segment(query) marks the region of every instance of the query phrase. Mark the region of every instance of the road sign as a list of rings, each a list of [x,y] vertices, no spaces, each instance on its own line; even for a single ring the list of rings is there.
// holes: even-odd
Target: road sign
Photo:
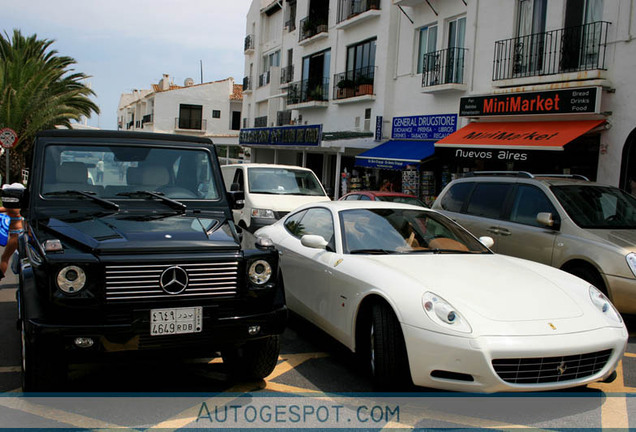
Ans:
[[[13,147],[17,141],[18,136],[16,132],[9,128],[0,129],[0,145],[4,148],[9,149]]]

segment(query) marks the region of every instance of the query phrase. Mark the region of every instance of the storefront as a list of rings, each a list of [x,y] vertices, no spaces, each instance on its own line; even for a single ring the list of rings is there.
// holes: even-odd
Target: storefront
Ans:
[[[601,90],[598,86],[548,91],[465,97],[460,100],[460,116],[470,118],[473,122],[435,143],[435,153],[441,163],[441,185],[465,172],[482,170],[507,171],[527,171],[531,173],[568,174],[582,174],[594,181],[597,176],[601,135],[605,128],[605,119],[600,113],[600,100]]]
[[[457,130],[457,114],[441,114],[439,115],[425,115],[401,117],[394,117],[392,123],[391,140],[356,156],[356,166],[363,170],[361,175],[363,189],[380,189],[386,182],[393,191],[409,193],[429,202],[434,198],[436,187],[436,157],[435,142],[451,134]]]

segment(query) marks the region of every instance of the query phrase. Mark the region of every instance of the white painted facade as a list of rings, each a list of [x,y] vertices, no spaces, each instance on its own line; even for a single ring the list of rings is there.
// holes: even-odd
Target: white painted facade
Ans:
[[[322,155],[323,168],[321,179],[327,187],[335,187],[344,165],[351,162],[351,157],[390,139],[393,117],[450,114],[459,112],[460,98],[476,95],[535,92],[582,87],[598,87],[601,105],[598,113],[559,115],[558,120],[606,119],[605,131],[594,130],[598,137],[596,178],[600,182],[625,187],[628,177],[636,172],[636,97],[634,74],[636,63],[636,45],[633,40],[636,27],[634,0],[545,0],[544,41],[559,37],[571,17],[575,4],[595,12],[594,19],[583,17],[589,22],[606,22],[606,38],[600,41],[599,55],[604,55],[604,64],[572,72],[531,73],[522,78],[494,79],[495,49],[497,42],[518,37],[522,4],[543,3],[537,0],[379,0],[379,9],[370,9],[338,23],[338,10],[348,0],[329,0],[327,30],[309,39],[300,39],[301,21],[310,14],[310,5],[315,8],[319,0],[254,0],[247,15],[246,34],[254,43],[245,49],[245,76],[252,85],[244,88],[244,104],[242,128],[253,128],[255,119],[267,117],[266,127],[276,126],[277,111],[289,110],[294,124],[322,124],[323,140],[319,147],[268,145],[253,145],[252,161],[307,165],[309,155]],[[465,19],[463,77],[459,82],[423,85],[423,76],[418,70],[419,35],[422,28],[437,25],[436,51],[450,47],[449,37],[451,25],[456,25],[458,19]],[[347,47],[376,38],[374,94],[337,99],[334,75],[347,71]],[[280,84],[281,70],[291,63],[294,67],[292,83],[302,81],[303,59],[330,49],[328,70],[329,84],[328,100],[288,104],[289,84]],[[542,122],[556,120],[554,116],[509,116],[483,118],[459,117],[458,129],[473,121],[533,121]],[[259,85],[259,76],[267,72],[265,56],[280,50],[280,67],[269,67],[269,84]],[[383,119],[382,140],[376,141],[373,135],[378,115]],[[329,139],[329,135],[357,135],[365,132],[369,135],[345,139]],[[294,30],[287,25],[294,3],[295,9]],[[288,50],[294,50],[289,61]]]
[[[240,86],[235,85],[233,78],[195,85],[191,80],[187,79],[183,86],[175,85],[168,75],[163,75],[162,79],[149,90],[138,90],[121,95],[118,111],[118,127],[123,130],[181,134],[210,137],[215,144],[228,145],[237,145],[242,105]],[[194,112],[187,111],[189,118],[184,118],[184,106],[193,107]]]

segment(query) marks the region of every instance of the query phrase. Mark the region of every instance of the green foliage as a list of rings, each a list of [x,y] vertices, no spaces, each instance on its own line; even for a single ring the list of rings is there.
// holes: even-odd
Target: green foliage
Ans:
[[[71,68],[76,62],[73,58],[66,56],[59,56],[57,51],[50,48],[54,41],[37,38],[36,34],[26,37],[18,30],[14,30],[11,39],[8,33],[0,34],[0,127],[9,127],[18,133],[18,140],[11,155],[21,156],[20,160],[24,161],[24,155],[29,153],[35,134],[42,130],[62,126],[70,127],[72,120],[78,121],[84,116],[89,117],[93,113],[99,113],[99,108],[89,97],[96,94],[81,81],[90,77],[82,73],[76,72]],[[11,171],[18,170],[22,167],[13,167]]]

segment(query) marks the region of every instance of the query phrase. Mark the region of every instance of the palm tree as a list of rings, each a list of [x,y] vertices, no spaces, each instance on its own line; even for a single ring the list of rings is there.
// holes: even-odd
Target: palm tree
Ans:
[[[12,40],[7,33],[0,35],[0,128],[9,127],[17,133],[18,139],[11,152],[11,178],[15,179],[20,178],[21,169],[25,167],[25,160],[28,160],[35,134],[39,131],[60,126],[70,127],[72,120],[79,121],[83,116],[88,117],[93,113],[99,114],[99,107],[88,98],[96,94],[81,81],[90,77],[71,68],[76,62],[73,58],[66,56],[59,56],[57,51],[50,49],[54,40],[38,39],[36,34],[28,37],[23,36],[19,30],[14,30]],[[4,172],[4,164],[0,164],[0,172]]]

